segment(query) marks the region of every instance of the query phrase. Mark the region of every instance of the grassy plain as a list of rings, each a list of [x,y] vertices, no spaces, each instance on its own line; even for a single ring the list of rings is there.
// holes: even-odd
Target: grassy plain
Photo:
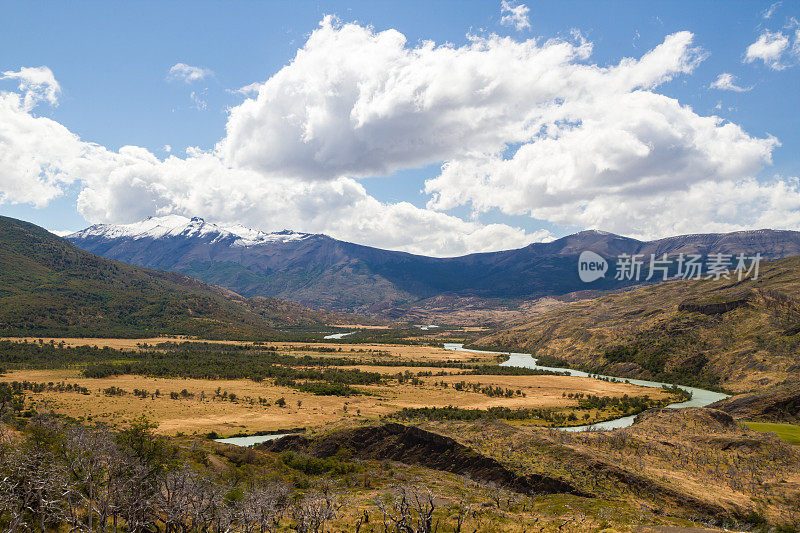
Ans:
[[[800,445],[800,426],[791,424],[777,423],[753,422],[744,422],[751,430],[767,433],[773,433],[783,440],[794,445]]]
[[[379,384],[352,384],[357,394],[349,396],[319,395],[273,379],[196,379],[164,375],[108,375],[101,377],[86,377],[83,373],[86,362],[53,367],[11,365],[0,378],[3,382],[66,383],[88,390],[88,394],[59,387],[46,387],[26,392],[36,411],[61,414],[80,420],[116,425],[124,424],[142,415],[157,423],[162,434],[217,432],[222,435],[280,430],[301,427],[313,428],[352,419],[365,420],[388,416],[404,408],[455,407],[484,410],[495,407],[557,410],[567,416],[578,406],[578,395],[646,397],[656,400],[667,399],[669,394],[662,390],[563,375],[473,375],[463,368],[439,366],[444,363],[494,364],[498,361],[495,355],[452,351],[432,346],[328,343],[233,343],[211,342],[202,349],[230,349],[231,343],[244,348],[219,354],[224,360],[247,362],[270,353],[279,366],[284,356],[287,363],[297,365],[297,357],[308,356],[321,360],[337,358],[328,369],[345,371],[354,369],[384,376]],[[134,360],[144,344],[153,347],[166,342],[180,342],[188,339],[160,337],[148,339],[84,339],[66,338],[40,339],[45,348],[49,345],[108,347],[118,351],[109,356],[118,360]],[[609,417],[612,412],[585,409],[575,414],[587,422]],[[485,387],[501,388],[504,394],[486,393]],[[178,357],[174,349],[164,347],[165,356]],[[343,360],[352,361],[352,365],[339,366]],[[40,344],[38,339],[23,339],[30,343]],[[399,373],[407,377],[402,380],[395,378]]]
[[[473,409],[485,409],[491,407],[568,409],[577,405],[577,401],[562,395],[566,393],[586,393],[608,396],[649,396],[654,399],[666,397],[663,391],[624,384],[564,376],[471,376],[455,375],[423,377],[424,385],[389,383],[385,385],[366,385],[356,387],[367,394],[348,397],[315,395],[265,381],[162,378],[131,375],[87,378],[77,369],[52,370],[12,370],[0,377],[0,382],[29,381],[39,383],[57,383],[62,381],[89,389],[89,394],[51,390],[29,394],[39,412],[52,412],[75,418],[113,425],[124,424],[142,415],[158,424],[158,431],[163,434],[216,432],[223,435],[304,427],[316,427],[348,419],[373,419],[391,414],[405,407],[411,408],[456,406]],[[478,392],[460,391],[433,383],[464,381],[521,390],[526,396],[490,397]],[[116,387],[125,391],[124,395],[107,394],[103,390]],[[362,367],[374,371],[399,371],[388,367]],[[134,389],[147,391],[148,397],[138,397],[133,394]],[[189,394],[175,400],[170,393],[180,394],[184,390]],[[285,408],[275,404],[278,398],[285,398]],[[435,368],[418,367],[420,371],[440,371]],[[228,396],[224,399],[215,393],[217,388]],[[236,400],[227,399],[234,393]]]

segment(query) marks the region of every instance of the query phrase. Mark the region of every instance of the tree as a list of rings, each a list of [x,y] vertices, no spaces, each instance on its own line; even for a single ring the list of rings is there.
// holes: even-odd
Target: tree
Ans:
[[[435,527],[433,520],[433,515],[436,508],[434,496],[429,489],[410,486],[401,486],[396,489],[397,493],[394,498],[387,501],[378,500],[377,505],[383,515],[384,527],[387,531],[391,529],[399,533],[432,533],[438,529],[438,521]]]
[[[3,522],[8,533],[27,530],[45,532],[48,528],[61,522],[64,517],[64,496],[70,489],[63,469],[55,459],[52,449],[52,441],[43,430],[39,438],[26,440],[18,449],[0,455],[0,514],[8,517]]]
[[[314,491],[305,496],[303,499],[296,503],[292,510],[292,517],[295,522],[294,529],[299,533],[320,533],[324,531],[325,524],[336,517],[339,510],[342,506],[337,500],[335,495],[328,486],[323,486],[322,491]]]

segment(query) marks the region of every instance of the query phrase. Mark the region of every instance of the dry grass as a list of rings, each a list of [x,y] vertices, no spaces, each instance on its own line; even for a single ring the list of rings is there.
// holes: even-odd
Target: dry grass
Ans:
[[[323,342],[319,343],[299,342],[265,342],[256,344],[249,341],[219,341],[177,336],[139,339],[109,338],[66,338],[44,337],[6,337],[0,339],[15,342],[37,342],[41,340],[46,343],[63,343],[67,346],[88,346],[107,347],[120,350],[139,350],[142,344],[154,345],[165,342],[174,342],[193,341],[218,344],[230,344],[242,346],[253,346],[257,348],[276,347],[280,350],[298,354],[311,353],[318,357],[351,357],[372,360],[377,358],[396,359],[407,361],[454,361],[458,362],[477,361],[495,361],[495,356],[491,354],[479,354],[468,352],[458,352],[437,347],[394,344],[349,344],[341,342]],[[319,348],[334,348],[337,352],[315,352]]]
[[[424,385],[399,384],[360,386],[368,395],[348,397],[318,396],[265,382],[259,383],[248,380],[213,380],[156,378],[132,375],[103,378],[84,378],[77,369],[62,370],[23,370],[11,371],[1,377],[2,381],[65,382],[78,384],[89,389],[91,394],[49,391],[30,395],[40,412],[51,412],[111,424],[123,424],[142,415],[159,424],[158,431],[165,434],[217,432],[221,434],[276,430],[299,427],[314,427],[353,418],[375,418],[407,408],[455,406],[478,409],[499,406],[514,408],[568,408],[576,402],[563,396],[564,392],[617,396],[648,394],[652,397],[660,397],[664,392],[620,383],[610,383],[584,378],[561,376],[468,376],[454,375],[423,377]],[[522,390],[526,397],[493,398],[480,393],[454,390],[452,383],[462,381]],[[213,398],[217,388],[237,396],[237,402]],[[390,374],[407,369],[394,367],[359,367],[368,370]],[[159,389],[160,397],[138,398],[132,394],[134,389],[143,389],[152,394]],[[101,391],[112,386],[119,387],[128,393],[123,396],[108,396]],[[184,389],[196,396],[186,399],[170,399],[170,392],[180,393]],[[282,408],[275,405],[275,401],[282,396],[288,405]],[[442,381],[450,383],[448,389],[433,383]],[[413,371],[440,370],[420,366]],[[271,405],[259,404],[259,398],[265,398]],[[200,400],[201,393],[205,393],[206,400]]]

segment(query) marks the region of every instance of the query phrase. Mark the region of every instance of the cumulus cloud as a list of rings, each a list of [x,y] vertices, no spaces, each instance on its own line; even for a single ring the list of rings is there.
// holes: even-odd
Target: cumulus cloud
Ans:
[[[453,157],[443,165],[441,175],[426,182],[426,193],[433,195],[428,207],[443,210],[469,204],[477,213],[496,209],[511,215],[524,214],[556,223],[599,228],[644,237],[661,237],[690,226],[693,231],[707,231],[720,222],[703,208],[688,220],[680,204],[697,198],[698,187],[714,185],[740,192],[739,207],[745,211],[752,202],[739,183],[757,174],[771,159],[771,152],[778,144],[776,138],[753,138],[736,125],[715,117],[703,117],[674,100],[651,90],[680,73],[692,72],[703,54],[691,46],[692,34],[681,33],[668,36],[663,43],[638,60],[627,59],[612,67],[601,68],[570,63],[561,67],[559,77],[564,83],[560,99],[548,104],[542,101],[541,116],[531,120],[530,136],[509,154],[498,151]],[[735,209],[724,211],[730,225],[751,223]]]
[[[710,84],[709,88],[721,90],[726,90],[736,92],[746,92],[752,89],[752,87],[747,87],[747,88],[736,85],[736,77],[729,73],[721,73],[714,82]]]
[[[557,77],[561,66],[587,57],[592,46],[555,42],[541,48],[534,40],[520,42],[495,36],[474,38],[465,47],[437,46],[429,41],[417,47],[407,47],[405,36],[394,30],[378,32],[353,24],[341,25],[333,18],[327,16],[290,63],[261,85],[257,95],[231,110],[226,135],[218,150],[229,164],[256,170],[266,174],[289,174],[309,179],[333,179],[343,174],[359,177],[389,174],[396,170],[444,160],[460,153],[501,149],[505,143],[524,139],[528,115],[536,113],[537,102],[558,98],[565,83]]]
[[[172,66],[168,71],[167,78],[170,81],[178,80],[187,83],[191,83],[202,80],[214,73],[210,70],[202,67],[193,66],[180,62]]]
[[[501,5],[501,24],[514,27],[518,32],[526,29],[530,29],[531,26],[528,14],[530,10],[525,4],[513,4],[507,0],[502,0]]]
[[[755,42],[748,46],[745,53],[745,63],[751,63],[760,60],[766,65],[774,70],[781,70],[787,67],[782,62],[782,58],[789,46],[789,37],[781,32],[776,32],[764,31]]]
[[[628,94],[604,97],[602,104],[576,107],[571,124],[554,128],[534,142],[524,144],[509,158],[493,155],[448,161],[439,176],[427,182],[425,191],[434,195],[428,207],[441,210],[468,204],[479,212],[497,208],[508,214],[523,214],[557,223],[597,228],[643,237],[659,237],[672,234],[680,227],[690,225],[693,231],[709,231],[715,222],[704,208],[687,220],[682,204],[690,200],[707,201],[691,193],[703,184],[738,190],[735,185],[742,179],[755,174],[768,162],[777,140],[751,138],[739,127],[715,117],[700,117],[671,98],[643,91],[635,91]],[[726,213],[730,221],[744,222],[740,211],[733,209]],[[744,209],[752,201],[744,192],[738,200]]]
[[[224,137],[211,150],[188,149],[185,157],[160,159],[144,148],[128,146],[115,151],[82,140],[52,120],[31,115],[20,93],[1,93],[0,144],[11,148],[0,152],[0,186],[4,200],[45,204],[70,184],[80,183],[78,209],[92,222],[131,222],[149,215],[182,214],[270,230],[290,227],[372,245],[440,255],[514,247],[550,237],[547,232],[532,233],[504,224],[480,224],[480,213],[492,210],[573,226],[594,227],[647,238],[680,232],[737,229],[765,224],[796,227],[800,193],[795,180],[759,181],[753,178],[770,162],[777,139],[752,137],[740,127],[714,116],[706,117],[656,91],[662,83],[693,72],[704,57],[687,31],[666,36],[663,43],[638,58],[626,58],[604,67],[590,63],[592,44],[584,40],[521,40],[493,35],[470,38],[465,45],[410,44],[395,30],[380,31],[326,17],[291,61],[265,82],[248,87],[249,98],[230,110]],[[368,194],[362,179],[392,179],[393,171],[444,162],[440,173],[425,183],[429,204],[423,209],[406,202],[383,203]],[[479,215],[467,221],[446,212],[462,205]]]
[[[39,67],[24,67],[17,71],[6,71],[1,74],[0,79],[8,79],[19,80],[18,88],[24,95],[22,100],[24,109],[29,110],[33,109],[39,102],[46,101],[51,105],[56,106],[61,89],[52,72],[49,68],[45,66]]]
[[[263,230],[278,230],[288,227],[303,231],[327,233],[335,237],[371,245],[437,255],[454,255],[477,251],[519,247],[551,236],[547,231],[530,233],[504,224],[484,225],[441,213],[418,208],[408,203],[384,204],[370,196],[358,181],[345,177],[325,181],[309,182],[291,177],[267,177],[255,171],[229,167],[212,151],[188,149],[186,157],[170,156],[163,160],[141,147],[125,146],[116,151],[84,141],[53,119],[33,116],[25,107],[22,95],[12,92],[0,93],[0,198],[0,202],[27,203],[42,207],[63,193],[66,187],[79,182],[82,188],[78,198],[78,212],[93,222],[123,223],[139,220],[148,216],[175,213],[190,216],[206,216],[209,220],[240,223]]]

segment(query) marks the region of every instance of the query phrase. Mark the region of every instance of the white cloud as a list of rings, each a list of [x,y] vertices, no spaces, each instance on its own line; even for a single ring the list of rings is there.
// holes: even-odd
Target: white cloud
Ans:
[[[737,92],[746,92],[752,89],[752,87],[747,87],[747,88],[736,85],[736,77],[729,73],[721,73],[714,82],[710,84],[709,88],[723,90],[727,90]]]
[[[263,83],[251,87],[251,96],[230,111],[224,137],[212,150],[187,149],[186,156],[160,159],[144,148],[128,146],[115,151],[83,141],[53,120],[32,116],[19,93],[0,93],[0,146],[0,187],[3,201],[45,204],[70,184],[80,183],[78,209],[92,222],[131,222],[150,215],[181,214],[271,230],[288,227],[378,246],[441,255],[514,247],[549,237],[548,232],[531,233],[503,224],[484,225],[443,211],[467,205],[476,213],[494,210],[513,215],[524,214],[558,224],[600,228],[636,236],[662,236],[678,232],[764,226],[799,227],[800,190],[796,181],[781,178],[765,183],[753,179],[770,160],[777,139],[750,137],[741,127],[713,116],[705,117],[656,91],[659,85],[693,70],[704,57],[687,31],[669,35],[662,44],[638,58],[626,58],[611,66],[590,64],[592,45],[584,40],[519,40],[500,36],[472,37],[465,46],[408,45],[403,35],[394,30],[379,32],[353,24],[340,24],[328,16],[288,64]],[[360,179],[444,161],[440,175],[427,180],[428,208],[419,208],[405,202],[384,204],[368,194]]]
[[[407,47],[405,37],[394,29],[377,33],[355,24],[339,25],[334,18],[327,16],[291,62],[260,86],[257,96],[230,110],[226,136],[217,149],[228,164],[272,175],[288,174],[309,179],[334,179],[343,174],[358,177],[391,174],[394,170],[442,161],[460,153],[501,149],[507,143],[525,139],[528,119],[537,113],[537,103],[559,97],[567,82],[558,75],[572,63],[588,56],[592,46],[553,41],[540,48],[533,39],[520,42],[502,37],[473,38],[466,47],[436,46],[428,41],[416,47]]]
[[[191,83],[202,80],[214,74],[211,70],[201,67],[193,66],[179,62],[172,66],[168,71],[167,78],[170,81],[178,80],[187,83]]]
[[[49,68],[45,66],[39,67],[24,67],[17,71],[6,71],[1,74],[0,79],[13,79],[19,81],[18,90],[24,93],[23,102],[23,107],[27,110],[31,110],[41,101],[46,100],[50,105],[55,106],[58,104],[58,99],[61,89],[52,72]]]
[[[263,83],[258,82],[254,82],[238,89],[232,90],[229,89],[226,91],[232,94],[237,94],[245,96],[252,96],[257,94],[259,90]]]
[[[205,99],[205,90],[200,92],[196,91],[192,91],[190,94],[190,98],[192,102],[192,107],[197,110],[202,111],[207,109],[207,102]]]
[[[683,209],[675,209],[687,199],[706,200],[691,193],[699,187],[712,184],[722,188],[736,188],[739,181],[755,174],[768,162],[776,140],[751,138],[737,126],[714,117],[701,117],[672,99],[642,90],[627,94],[605,97],[592,107],[576,106],[571,124],[554,128],[534,142],[524,144],[508,159],[492,154],[466,159],[452,160],[444,165],[440,176],[427,182],[425,191],[435,196],[428,206],[434,209],[445,209],[468,204],[479,213],[496,208],[508,214],[525,214],[559,224],[598,228],[641,237],[660,237],[672,234],[678,227],[691,225],[695,232],[708,231],[718,222],[701,209],[693,218],[686,218]],[[745,223],[738,211],[726,212],[729,222]],[[738,200],[745,210],[752,200],[744,194]]]
[[[172,149],[171,145],[167,144],[163,146],[162,150],[165,152],[169,153],[173,150]]]
[[[776,32],[764,31],[755,42],[748,46],[745,53],[745,63],[751,63],[760,60],[766,65],[775,70],[781,70],[787,67],[782,62],[782,58],[789,45],[789,38],[781,32]]]
[[[49,232],[60,237],[65,237],[73,233],[75,233],[76,229],[68,230],[50,229]]]
[[[240,223],[246,226],[267,230],[288,228],[325,233],[338,238],[376,246],[437,255],[450,255],[501,248],[519,247],[550,236],[546,231],[530,234],[503,224],[484,226],[441,213],[418,208],[408,203],[385,204],[368,195],[363,186],[355,180],[345,177],[323,182],[305,182],[290,178],[265,178],[257,172],[226,167],[213,153],[194,151],[185,159],[173,157],[160,162],[142,149],[127,146],[120,151],[120,163],[103,179],[83,189],[77,205],[84,216],[93,221],[135,221],[149,215],[175,213],[191,216],[201,215],[215,221]]]
[[[530,10],[525,4],[513,4],[508,0],[501,0],[501,12],[502,16],[501,21],[501,25],[512,26],[518,31],[520,31],[531,28],[530,20],[528,15]]]
[[[768,8],[763,11],[762,16],[765,19],[770,19],[778,8],[782,5],[782,1],[778,1],[771,4]]]
[[[205,216],[210,220],[241,223],[258,229],[279,230],[288,227],[303,231],[327,233],[335,237],[371,245],[439,255],[455,255],[469,252],[519,247],[551,236],[547,231],[530,233],[504,224],[482,225],[445,214],[415,207],[409,203],[385,204],[368,195],[363,186],[352,178],[341,177],[334,180],[310,182],[290,177],[267,177],[255,171],[227,167],[215,153],[189,148],[185,158],[170,156],[162,160],[142,147],[124,146],[117,152],[83,141],[60,124],[48,118],[32,116],[24,106],[22,96],[12,92],[0,93],[0,167],[0,202],[29,203],[42,207],[61,194],[71,184],[80,183],[82,187],[78,200],[78,212],[93,222],[131,222],[152,215],[175,213],[191,216]]]

